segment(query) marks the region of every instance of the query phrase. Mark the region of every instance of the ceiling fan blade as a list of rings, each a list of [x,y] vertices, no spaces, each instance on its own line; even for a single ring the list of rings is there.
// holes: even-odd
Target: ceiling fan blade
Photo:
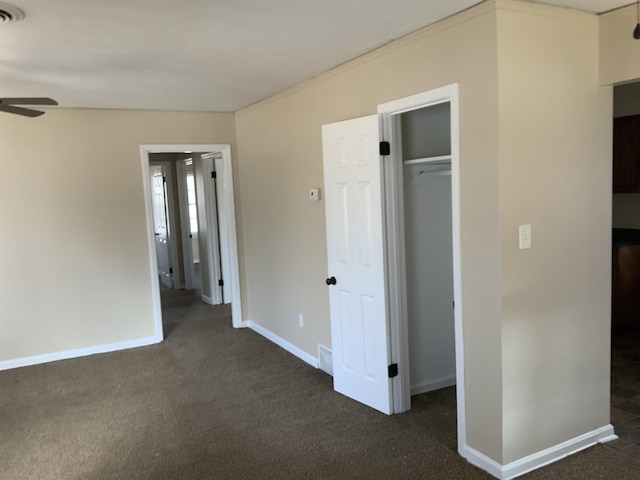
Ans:
[[[44,114],[44,112],[36,110],[25,108],[8,105],[0,103],[0,112],[4,111],[4,112],[16,114],[29,117],[37,117]]]
[[[50,98],[46,97],[27,97],[25,98],[0,98],[0,104],[6,104],[29,105],[58,105],[58,102]]]

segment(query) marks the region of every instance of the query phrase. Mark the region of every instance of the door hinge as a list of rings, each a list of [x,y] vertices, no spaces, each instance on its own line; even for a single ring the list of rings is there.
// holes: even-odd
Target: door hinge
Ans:
[[[223,279],[221,279],[218,281],[218,285],[222,287],[223,285],[224,287],[224,283]]]
[[[163,178],[163,183],[166,183],[167,179],[167,177],[165,176],[161,177]]]
[[[212,171],[211,174],[211,178],[216,179],[217,177],[217,173],[216,171]]]
[[[171,267],[169,270],[170,275],[171,274],[173,273],[173,269]]]
[[[398,364],[396,363],[394,363],[388,366],[388,377],[391,378],[398,376]]]
[[[386,156],[390,155],[390,143],[386,141],[381,141],[379,147],[381,157],[382,156]]]

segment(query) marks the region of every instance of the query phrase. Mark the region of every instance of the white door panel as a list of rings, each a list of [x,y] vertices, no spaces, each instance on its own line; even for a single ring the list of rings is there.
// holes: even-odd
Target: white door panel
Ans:
[[[222,289],[218,282],[221,278],[219,240],[216,195],[216,179],[214,173],[213,159],[210,154],[203,154],[195,157],[194,164],[197,202],[199,249],[200,266],[202,277],[202,301],[216,306],[222,303]]]
[[[329,278],[335,277],[335,285],[329,285],[333,358],[334,386],[335,390],[385,413],[391,413],[391,383],[388,377],[389,349],[385,292],[383,230],[383,210],[381,184],[381,168],[379,152],[379,126],[377,114],[361,118],[323,126],[323,149],[326,201],[326,211]]]
[[[230,304],[232,296],[231,261],[231,254],[230,233],[229,228],[230,222],[228,217],[231,207],[227,204],[224,193],[229,188],[225,183],[228,179],[224,172],[227,167],[222,157],[214,159],[214,164],[215,170],[218,174],[217,180],[219,188],[216,188],[216,195],[218,218],[221,277],[223,281],[222,294],[224,304]]]
[[[169,288],[173,288],[172,279],[170,255],[168,241],[167,208],[166,207],[166,193],[163,168],[162,166],[151,166],[150,169],[152,192],[153,214],[155,229],[155,237],[158,274],[162,283]]]

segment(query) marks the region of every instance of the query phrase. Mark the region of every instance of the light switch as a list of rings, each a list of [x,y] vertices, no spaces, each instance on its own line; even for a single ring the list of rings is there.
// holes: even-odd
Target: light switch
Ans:
[[[527,249],[531,248],[532,241],[531,240],[531,225],[519,225],[519,249]]]
[[[309,196],[312,201],[319,201],[320,199],[320,189],[318,188],[312,188],[311,190],[310,188]]]

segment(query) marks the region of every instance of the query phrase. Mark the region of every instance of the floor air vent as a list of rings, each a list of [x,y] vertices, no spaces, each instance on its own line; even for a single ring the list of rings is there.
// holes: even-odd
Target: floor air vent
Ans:
[[[333,376],[332,351],[326,347],[318,344],[318,351],[319,369],[329,374],[329,375]]]

